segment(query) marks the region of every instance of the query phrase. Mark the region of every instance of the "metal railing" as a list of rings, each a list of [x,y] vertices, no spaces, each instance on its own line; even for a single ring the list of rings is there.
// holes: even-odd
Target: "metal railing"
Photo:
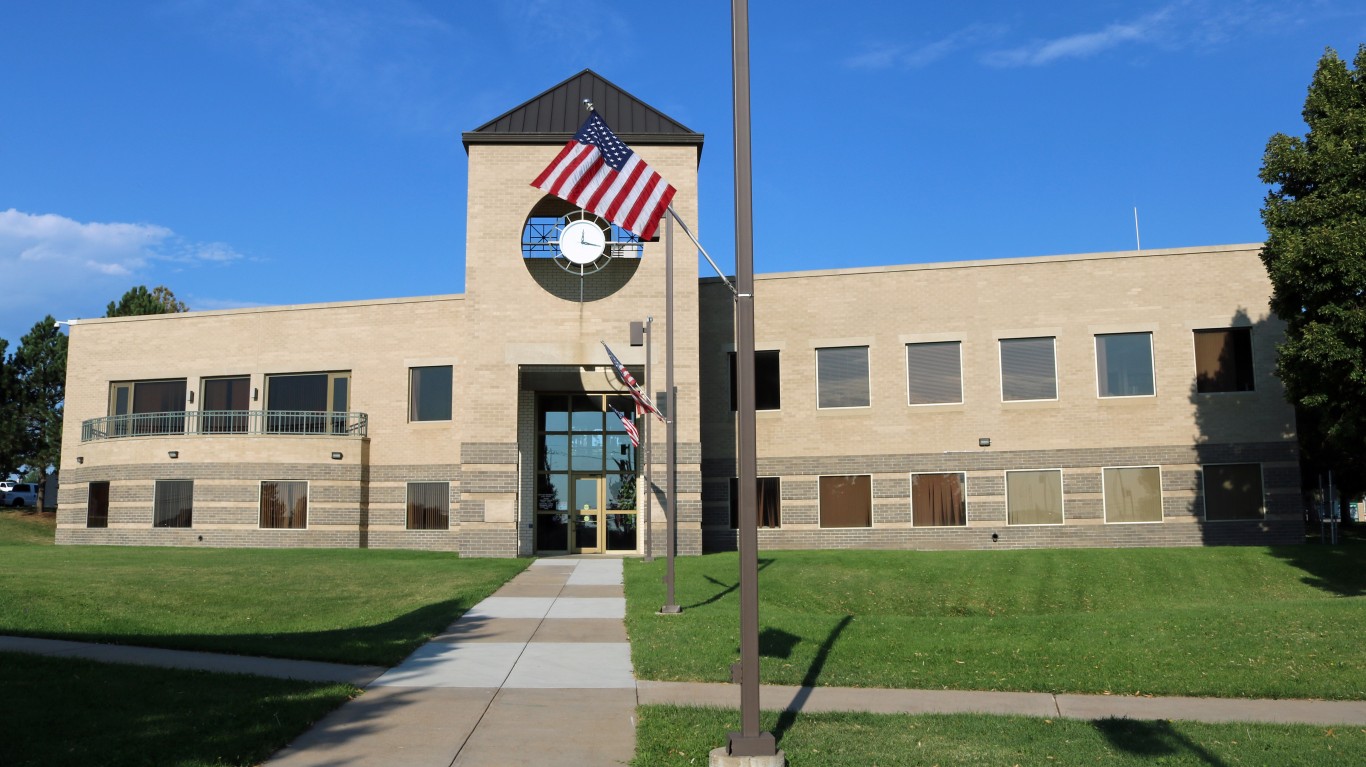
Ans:
[[[82,423],[82,442],[117,438],[184,434],[195,435],[260,435],[265,434],[367,437],[369,416],[365,413],[353,412],[211,410],[207,411],[180,411],[131,414],[90,419]]]

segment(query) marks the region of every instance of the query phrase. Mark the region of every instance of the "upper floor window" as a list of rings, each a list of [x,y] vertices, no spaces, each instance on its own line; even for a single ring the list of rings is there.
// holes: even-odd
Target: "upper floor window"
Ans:
[[[410,421],[449,421],[452,417],[452,383],[453,369],[451,365],[441,366],[419,367],[410,368]]]
[[[183,433],[185,424],[184,413],[186,406],[186,379],[128,381],[110,383],[109,415],[119,418],[111,423],[111,429],[116,436]]]
[[[1151,332],[1134,333],[1100,334],[1095,336],[1098,386],[1099,397],[1150,396],[1155,393]]]
[[[763,350],[755,352],[754,380],[755,384],[755,410],[780,410],[780,379],[779,350]],[[729,355],[730,372],[731,410],[736,410],[738,405],[736,382],[736,355],[732,351]]]
[[[249,410],[250,376],[225,377],[204,379],[201,384],[200,417],[202,431],[213,433],[246,433],[248,424],[248,416],[244,414]]]
[[[279,374],[266,376],[267,431],[274,433],[346,433],[347,419],[344,414],[349,410],[349,371],[296,374]],[[329,418],[324,413],[338,414]]]
[[[907,344],[908,401],[910,405],[962,403],[961,343],[957,341],[950,342],[916,343]]]
[[[1235,328],[1194,330],[1194,340],[1196,363],[1196,390],[1200,393],[1252,391],[1255,387],[1252,360],[1251,329],[1246,327]]]
[[[1051,337],[1000,339],[1000,353],[1002,396],[1004,401],[1050,400],[1057,399],[1055,340]]]
[[[869,366],[869,350],[867,346],[820,348],[816,350],[817,362],[817,388],[818,408],[837,408],[866,407],[870,405]]]

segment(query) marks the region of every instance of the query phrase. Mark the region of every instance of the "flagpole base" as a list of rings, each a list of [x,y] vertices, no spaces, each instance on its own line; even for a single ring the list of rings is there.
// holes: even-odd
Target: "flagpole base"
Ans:
[[[786,767],[785,755],[783,751],[776,749],[774,737],[771,733],[763,732],[753,738],[744,738],[737,732],[733,732],[727,737],[730,745],[713,749],[709,754],[709,767]],[[763,753],[751,753],[758,750]]]
[[[675,604],[669,604],[661,607],[657,614],[660,615],[674,615],[682,613],[682,606]]]

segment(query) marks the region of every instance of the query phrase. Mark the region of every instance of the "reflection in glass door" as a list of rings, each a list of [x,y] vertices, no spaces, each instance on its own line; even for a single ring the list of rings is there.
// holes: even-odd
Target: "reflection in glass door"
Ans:
[[[608,408],[609,404],[622,412],[635,412],[630,398],[603,394],[544,394],[537,397],[537,427],[538,445],[535,550],[542,553],[635,552],[638,548],[636,529],[636,452],[622,423]]]

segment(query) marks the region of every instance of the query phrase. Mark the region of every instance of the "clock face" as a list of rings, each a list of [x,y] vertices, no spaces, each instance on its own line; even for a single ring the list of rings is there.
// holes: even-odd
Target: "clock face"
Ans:
[[[562,255],[570,262],[581,266],[591,264],[603,255],[607,240],[607,235],[596,222],[586,219],[572,220],[561,228],[557,245]]]

